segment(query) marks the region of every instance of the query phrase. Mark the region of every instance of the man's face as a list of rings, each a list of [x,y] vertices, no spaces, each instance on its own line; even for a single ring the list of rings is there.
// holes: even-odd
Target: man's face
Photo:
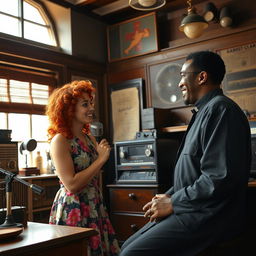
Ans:
[[[199,98],[200,87],[198,83],[198,75],[200,72],[200,70],[196,70],[193,66],[192,64],[192,60],[187,60],[183,65],[180,73],[181,75],[181,79],[178,86],[179,86],[182,92],[183,99],[185,104],[194,104]]]

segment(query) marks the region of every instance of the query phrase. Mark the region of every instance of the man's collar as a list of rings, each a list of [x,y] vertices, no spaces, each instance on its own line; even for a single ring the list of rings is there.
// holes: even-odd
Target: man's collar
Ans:
[[[199,111],[200,107],[201,108],[208,102],[213,98],[218,95],[223,95],[223,90],[221,88],[217,88],[215,89],[210,91],[195,103],[195,105]]]

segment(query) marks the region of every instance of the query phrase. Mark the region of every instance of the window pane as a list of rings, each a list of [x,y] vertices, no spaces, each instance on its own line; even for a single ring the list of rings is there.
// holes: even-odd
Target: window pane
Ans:
[[[18,18],[9,17],[3,14],[0,14],[0,32],[1,32],[12,35],[17,36],[21,36],[20,29],[20,22]],[[7,25],[8,23],[8,27]]]
[[[34,83],[32,83],[32,93],[33,103],[36,104],[46,105],[48,103],[49,91],[49,86],[45,85],[38,84]]]
[[[29,114],[20,114],[10,113],[9,116],[9,122],[8,126],[12,131],[12,141],[22,141],[26,140],[30,138],[30,119]]]
[[[7,83],[7,79],[0,79],[0,102],[9,102],[8,96]]]
[[[9,0],[5,1],[1,0],[0,9],[0,11],[6,13],[16,16],[18,16],[19,10],[19,4],[18,0]]]
[[[29,84],[28,82],[24,82],[15,80],[10,80],[10,88],[11,102],[26,103],[31,103],[31,101],[29,91]]]
[[[51,38],[50,30],[46,27],[38,25],[25,21],[24,24],[24,38],[36,41],[42,43],[50,45],[56,45]]]
[[[37,8],[31,5],[26,2],[24,2],[24,18],[31,21],[45,25],[46,25],[46,24]]]
[[[38,141],[47,141],[47,130],[49,125],[48,118],[44,115],[32,115],[32,138],[36,139]]]
[[[0,112],[0,129],[7,129],[7,114],[5,113]]]

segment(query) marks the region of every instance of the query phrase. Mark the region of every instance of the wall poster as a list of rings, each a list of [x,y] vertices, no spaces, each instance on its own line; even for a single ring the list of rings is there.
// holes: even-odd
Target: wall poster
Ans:
[[[141,111],[143,107],[143,97],[142,90],[143,80],[141,78],[137,79],[128,80],[122,83],[110,85],[111,114],[112,122],[111,121],[112,129],[112,134],[113,142],[119,141],[132,140],[136,138],[136,132],[140,131],[141,127]]]
[[[225,77],[223,81],[223,87],[224,93],[235,101],[243,110],[247,110],[251,114],[256,114],[256,41],[245,44],[225,49],[221,49],[217,51],[223,59],[225,63],[226,67],[226,73]]]

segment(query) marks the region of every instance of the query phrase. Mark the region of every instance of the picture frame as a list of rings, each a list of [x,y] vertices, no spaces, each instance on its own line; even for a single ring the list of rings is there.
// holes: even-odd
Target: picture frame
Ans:
[[[113,143],[117,141],[121,141],[132,140],[136,138],[136,132],[140,131],[142,126],[141,121],[141,114],[144,107],[144,79],[140,78],[135,79],[127,80],[123,82],[110,85],[109,89],[110,105],[111,110],[110,113],[111,139]]]
[[[155,108],[162,108],[167,109],[173,108],[184,107],[185,105],[180,88],[178,86],[180,79],[181,79],[180,74],[181,68],[185,61],[185,57],[179,57],[179,58],[152,63],[147,65],[147,75],[148,73],[147,81],[148,79],[147,86],[147,90],[149,93],[150,102],[149,100],[149,106]]]
[[[146,54],[158,51],[157,29],[156,22],[156,15],[154,11],[145,15],[128,20],[114,25],[108,26],[107,30],[108,48],[108,58],[109,62],[111,62],[129,58]]]
[[[224,94],[225,94],[232,99],[244,110],[249,112],[249,114],[256,114],[256,100],[255,102],[256,94],[256,58],[255,60],[256,52],[256,41],[251,41],[242,44],[236,45],[227,48],[219,49],[215,50],[222,58],[225,64],[226,68],[226,73],[222,83],[222,87]]]

